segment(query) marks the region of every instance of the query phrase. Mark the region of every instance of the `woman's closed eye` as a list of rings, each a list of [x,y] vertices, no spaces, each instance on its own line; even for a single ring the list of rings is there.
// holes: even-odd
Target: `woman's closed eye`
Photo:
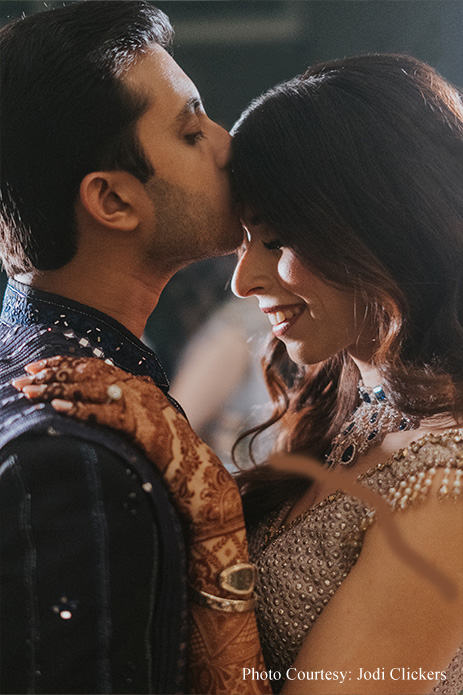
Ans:
[[[278,239],[273,239],[275,240],[268,241],[264,241],[262,242],[265,248],[269,250],[276,250],[281,249],[283,245],[281,241]]]

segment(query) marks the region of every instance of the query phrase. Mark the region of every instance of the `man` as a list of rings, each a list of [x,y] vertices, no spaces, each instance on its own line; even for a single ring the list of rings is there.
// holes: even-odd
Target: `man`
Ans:
[[[241,229],[230,198],[228,175],[229,135],[206,116],[197,89],[166,51],[173,34],[166,15],[144,2],[95,0],[40,13],[10,24],[0,32],[1,67],[1,256],[9,277],[0,327],[0,441],[1,607],[1,687],[3,692],[182,692],[184,680],[184,554],[180,525],[158,475],[145,458],[116,432],[73,422],[56,414],[50,406],[34,406],[11,387],[11,379],[23,376],[25,364],[54,354],[85,355],[106,359],[129,372],[150,377],[167,394],[168,383],[156,356],[138,340],[165,284],[177,270],[193,260],[229,252],[241,242]]]

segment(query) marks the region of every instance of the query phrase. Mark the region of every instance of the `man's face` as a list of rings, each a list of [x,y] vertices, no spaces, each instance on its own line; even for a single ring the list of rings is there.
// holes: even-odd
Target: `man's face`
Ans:
[[[133,89],[140,90],[151,97],[151,104],[137,124],[139,140],[155,171],[154,178],[144,186],[153,205],[154,229],[149,230],[144,251],[146,261],[157,260],[179,267],[187,262],[233,251],[242,242],[242,232],[239,217],[231,199],[228,169],[230,137],[226,131],[207,117],[196,87],[164,49],[155,45],[123,79]]]

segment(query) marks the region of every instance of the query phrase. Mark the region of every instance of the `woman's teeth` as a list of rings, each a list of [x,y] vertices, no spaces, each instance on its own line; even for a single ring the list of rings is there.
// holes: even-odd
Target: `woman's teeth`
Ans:
[[[274,326],[284,322],[284,321],[288,320],[301,313],[301,307],[296,309],[285,309],[284,311],[280,311],[267,313],[270,323]]]

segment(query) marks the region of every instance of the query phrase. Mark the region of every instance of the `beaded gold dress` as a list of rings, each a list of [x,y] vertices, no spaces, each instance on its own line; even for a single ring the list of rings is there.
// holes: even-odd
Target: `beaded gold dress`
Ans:
[[[329,601],[355,564],[360,554],[366,529],[374,520],[374,511],[359,500],[338,490],[285,528],[281,525],[294,500],[290,501],[257,526],[250,536],[250,558],[258,566],[258,603],[256,611],[266,668],[281,672],[282,679],[272,681],[273,690],[278,693],[283,685],[286,671],[293,663],[305,638]],[[439,435],[430,434],[393,455],[390,459],[358,477],[357,481],[377,492],[395,508],[405,508],[425,497],[438,467],[447,469],[438,495],[461,499],[463,479],[463,430],[453,430]],[[432,695],[457,695],[463,691],[463,645],[457,652],[445,672],[447,677],[431,690]]]

